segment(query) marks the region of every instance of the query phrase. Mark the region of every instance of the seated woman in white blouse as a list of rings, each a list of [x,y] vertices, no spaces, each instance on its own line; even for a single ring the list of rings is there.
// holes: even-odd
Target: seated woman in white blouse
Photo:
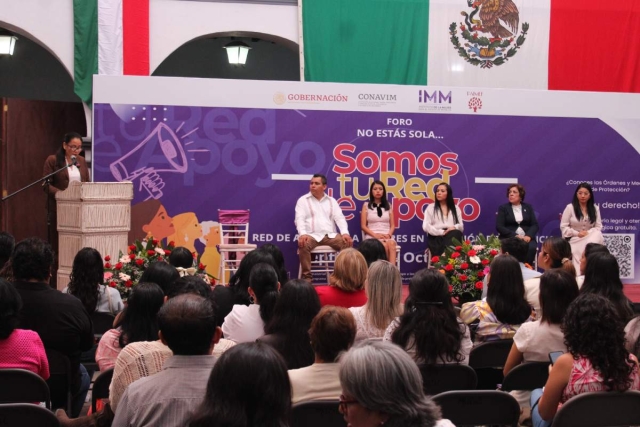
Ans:
[[[602,234],[602,223],[599,208],[594,202],[594,198],[592,188],[588,183],[580,183],[574,194],[572,203],[567,205],[563,213],[560,226],[563,237],[568,239],[572,249],[572,261],[577,271],[580,271],[580,260],[587,244],[592,243],[603,244],[604,240]]]
[[[251,270],[249,278],[249,286],[248,291],[251,303],[249,306],[238,304],[234,305],[232,311],[225,317],[222,329],[225,338],[237,343],[252,342],[265,335],[264,326],[271,319],[278,296],[280,287],[275,269],[267,263],[258,263]]]
[[[464,228],[463,226],[461,210],[455,205],[452,192],[452,188],[446,183],[441,183],[436,188],[435,196],[436,201],[428,206],[424,213],[423,229],[428,235],[428,246],[431,256],[441,256],[446,247],[452,245],[452,238],[462,241],[463,237],[462,232]]]

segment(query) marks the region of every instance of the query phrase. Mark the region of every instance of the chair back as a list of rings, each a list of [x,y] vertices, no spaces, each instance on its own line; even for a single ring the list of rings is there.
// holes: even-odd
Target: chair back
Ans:
[[[116,317],[110,313],[96,311],[91,314],[91,320],[92,320],[94,336],[98,339],[106,332],[113,328],[113,324]]]
[[[523,390],[532,390],[543,387],[546,383],[549,375],[549,362],[525,362],[513,368],[504,378],[502,385],[502,391]]]
[[[46,407],[50,410],[51,404],[49,388],[46,382],[38,375],[30,371],[22,369],[0,369],[0,403],[24,403],[45,402]]]
[[[65,355],[55,350],[45,348],[49,364],[50,378],[46,381],[50,391],[52,407],[55,409],[60,408],[64,408],[69,415],[71,412],[71,392],[72,376],[69,358]]]
[[[0,419],[2,427],[24,427],[28,426],[49,427],[59,427],[60,423],[53,413],[49,409],[43,408],[37,405],[24,403],[15,403],[11,404],[0,404]]]
[[[448,364],[434,365],[420,364],[419,367],[423,381],[423,387],[425,394],[433,395],[448,391],[457,390],[472,390],[476,389],[477,383],[477,377],[474,369],[466,365],[456,364]]]
[[[98,399],[105,399],[109,397],[109,389],[110,385],[113,375],[113,367],[100,373],[93,383],[92,396],[92,413],[97,413],[97,407],[96,407]]]
[[[249,226],[250,210],[222,210],[218,209],[218,221],[220,229],[220,237],[222,245],[227,244],[235,245],[240,244],[247,244],[249,233]]]
[[[586,427],[596,427],[640,425],[640,391],[627,391],[625,392],[594,392],[584,393],[571,398],[558,410],[553,421],[553,427],[571,427],[575,426]]]
[[[318,400],[316,401],[311,401],[295,404],[292,409],[292,420],[291,427],[346,427],[347,425],[339,411],[339,400]]]
[[[473,391],[450,391],[433,396],[433,400],[442,408],[442,417],[449,420],[458,427],[467,426],[489,425],[493,426],[500,425],[517,427],[520,415],[520,406],[514,397],[505,392],[493,390],[477,390]]]
[[[504,377],[502,371],[513,343],[512,339],[499,340],[482,343],[471,350],[469,358],[469,364],[476,372],[478,379],[478,389],[487,390],[495,390],[498,384],[502,383]]]

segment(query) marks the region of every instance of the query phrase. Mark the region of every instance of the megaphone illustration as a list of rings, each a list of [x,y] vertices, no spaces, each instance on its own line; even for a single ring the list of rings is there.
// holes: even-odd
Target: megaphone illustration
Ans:
[[[173,130],[164,123],[160,123],[143,141],[130,151],[110,165],[110,169],[114,178],[118,181],[128,180],[133,182],[136,178],[140,178],[140,190],[145,189],[151,198],[159,199],[162,195],[162,190],[164,183],[158,172],[185,173],[188,168],[187,158],[181,142]],[[151,158],[157,151],[158,145],[168,164],[164,167],[148,166]]]

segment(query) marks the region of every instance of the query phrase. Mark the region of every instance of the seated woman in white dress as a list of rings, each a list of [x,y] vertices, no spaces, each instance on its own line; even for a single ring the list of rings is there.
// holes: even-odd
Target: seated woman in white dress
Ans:
[[[441,183],[436,187],[435,198],[435,202],[429,205],[424,213],[423,229],[428,235],[428,246],[431,256],[441,256],[446,247],[452,245],[452,239],[463,240],[462,232],[464,228],[463,226],[461,210],[455,205],[452,192],[452,188],[446,183]]]
[[[604,240],[602,234],[602,222],[598,206],[594,202],[594,198],[592,188],[588,183],[580,183],[574,194],[572,203],[567,205],[563,213],[560,226],[563,237],[568,239],[572,249],[572,259],[575,269],[579,271],[581,258],[587,244],[592,243],[604,244]]]
[[[369,197],[369,202],[364,204],[361,213],[361,228],[364,235],[362,239],[379,239],[386,249],[387,260],[393,264],[396,262],[396,243],[392,237],[395,229],[393,215],[391,207],[386,197],[386,189],[384,185],[381,181],[377,180],[371,183]]]
[[[395,318],[399,316],[402,312],[401,300],[402,296],[402,286],[400,273],[394,264],[383,260],[378,260],[371,264],[365,284],[365,290],[368,298],[365,306],[348,308],[355,317],[357,327],[356,342],[371,338],[382,338],[387,328]]]

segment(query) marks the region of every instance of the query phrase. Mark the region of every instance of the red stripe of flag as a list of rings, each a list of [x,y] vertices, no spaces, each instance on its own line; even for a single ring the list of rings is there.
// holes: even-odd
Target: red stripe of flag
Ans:
[[[123,75],[149,75],[149,0],[123,0]]]

